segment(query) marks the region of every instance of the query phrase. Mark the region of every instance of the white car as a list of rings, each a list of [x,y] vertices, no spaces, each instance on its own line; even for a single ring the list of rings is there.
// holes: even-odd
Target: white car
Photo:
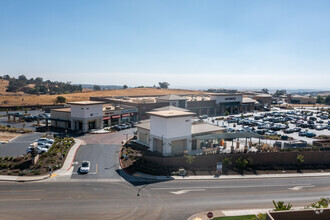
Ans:
[[[90,169],[90,162],[88,161],[83,161],[81,167],[80,165],[79,172],[82,173],[88,173]]]
[[[42,148],[38,146],[37,149],[39,154],[45,153],[48,152],[48,148]],[[26,151],[26,153],[31,153],[32,147],[28,147]]]
[[[52,145],[53,144],[47,143],[39,143],[41,142],[37,143],[37,146],[41,148],[45,148],[49,149]]]
[[[35,142],[42,143],[53,144],[54,142],[54,140],[53,139],[43,138],[39,138],[41,139],[36,139]]]

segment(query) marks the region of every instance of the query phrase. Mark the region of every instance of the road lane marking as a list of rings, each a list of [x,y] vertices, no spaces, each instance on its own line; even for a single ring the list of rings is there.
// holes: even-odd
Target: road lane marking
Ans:
[[[313,185],[301,185],[297,186],[291,188],[287,188],[294,191],[302,190],[300,189],[307,188],[312,188],[316,186]]]
[[[89,172],[85,174],[80,174],[77,172],[73,172],[72,175],[83,175],[81,176],[86,175],[95,175],[98,173],[96,172]]]
[[[3,192],[45,192],[45,190],[1,190],[0,193]]]
[[[204,187],[206,186],[198,187],[181,187],[163,188],[149,188],[152,190],[176,190],[197,189],[202,189],[200,188],[207,189],[222,189],[239,188],[253,188],[270,187],[282,187],[297,186],[297,184],[289,184],[285,185],[281,184],[282,185],[264,185],[246,186],[216,186]],[[299,185],[302,186],[306,186],[308,187],[312,185]]]
[[[184,194],[189,192],[200,191],[205,191],[205,189],[193,189],[189,190],[182,190],[171,192],[170,193],[178,195]]]
[[[98,171],[98,164],[96,164],[96,175]]]
[[[22,201],[39,201],[42,199],[0,199],[0,202],[6,202],[15,201],[13,202]]]

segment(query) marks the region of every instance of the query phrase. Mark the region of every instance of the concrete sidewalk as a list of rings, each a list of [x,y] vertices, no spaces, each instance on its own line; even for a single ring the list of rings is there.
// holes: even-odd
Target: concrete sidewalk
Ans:
[[[72,163],[74,159],[76,152],[80,146],[83,142],[83,141],[79,139],[75,139],[75,143],[71,148],[61,169],[55,171],[52,175],[46,174],[47,175],[31,176],[14,176],[4,175],[0,175],[0,181],[5,181],[24,182],[28,182],[46,180],[46,179],[55,177],[60,176],[64,176],[71,175],[71,174],[73,170]]]
[[[280,178],[301,177],[315,177],[330,176],[330,172],[308,173],[304,173],[282,174],[272,174],[250,175],[227,175],[213,176],[209,175],[201,176],[155,176],[142,173],[138,172],[137,172],[132,175],[132,176],[145,179],[156,180],[216,180],[237,179],[251,179],[272,178]]]
[[[213,218],[219,217],[230,216],[234,216],[253,215],[264,214],[273,209],[274,208],[270,208],[268,209],[253,209],[235,210],[214,210],[209,212],[212,212],[213,214]],[[189,217],[187,220],[209,220],[209,219],[206,214],[210,211],[208,211],[203,212],[197,213]]]
[[[269,208],[257,209],[252,209],[232,210],[217,210],[200,212],[193,215],[188,218],[187,220],[209,220],[208,216],[207,218],[207,213],[210,212],[214,213],[213,214],[213,218],[219,217],[230,216],[234,216],[253,215],[265,214],[268,212],[273,210],[275,208],[273,207]],[[302,207],[296,207],[292,210],[303,210],[306,208]]]

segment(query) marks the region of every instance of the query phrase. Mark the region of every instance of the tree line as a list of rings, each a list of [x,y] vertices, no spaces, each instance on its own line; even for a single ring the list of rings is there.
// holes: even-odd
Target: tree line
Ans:
[[[82,92],[82,86],[80,85],[72,85],[71,82],[65,82],[67,83],[62,82],[46,80],[44,82],[43,78],[39,77],[33,78],[28,79],[25,75],[21,75],[17,78],[13,77],[11,77],[8,75],[3,75],[5,76],[0,76],[0,79],[9,81],[9,85],[7,87],[6,92],[23,92],[29,94],[48,94],[52,95],[59,94],[65,94],[77,92]],[[32,85],[34,86],[29,86]]]
[[[317,97],[316,103],[323,104],[325,104],[330,105],[330,95],[324,97],[319,95]]]

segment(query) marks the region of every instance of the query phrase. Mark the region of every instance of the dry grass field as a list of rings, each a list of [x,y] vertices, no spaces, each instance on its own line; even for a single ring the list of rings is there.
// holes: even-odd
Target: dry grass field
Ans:
[[[90,96],[123,96],[146,95],[156,95],[179,94],[200,94],[204,92],[200,91],[193,90],[171,89],[167,89],[145,88],[133,88],[131,89],[108,90],[98,91],[92,91],[88,90],[81,93],[63,94],[60,95],[66,97],[67,102],[89,100]],[[5,92],[6,87],[8,83],[7,81],[0,81],[0,104],[2,107],[9,106],[39,105],[54,104],[54,101],[58,95],[32,95],[20,93],[11,93]]]

